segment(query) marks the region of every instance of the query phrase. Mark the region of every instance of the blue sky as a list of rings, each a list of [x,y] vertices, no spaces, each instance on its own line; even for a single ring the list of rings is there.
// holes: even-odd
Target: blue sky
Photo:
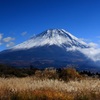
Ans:
[[[41,33],[43,31],[47,29],[54,28],[62,28],[68,31],[74,35],[79,38],[83,38],[85,41],[90,42],[100,43],[100,0],[0,0],[0,51],[8,48],[12,46],[22,42],[28,39],[35,34]]]

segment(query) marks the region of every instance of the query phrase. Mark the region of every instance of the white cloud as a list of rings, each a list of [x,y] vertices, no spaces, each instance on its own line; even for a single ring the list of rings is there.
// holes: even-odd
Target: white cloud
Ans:
[[[3,42],[9,42],[15,40],[15,38],[9,37],[5,37],[7,38],[3,38]]]
[[[98,44],[96,43],[90,42],[88,45],[91,47],[98,47]]]
[[[2,45],[2,41],[3,35],[4,34],[0,33],[0,45]]]
[[[8,42],[10,43],[6,44],[7,49],[8,48],[14,46],[15,43],[13,42]]]
[[[10,47],[14,45],[16,43],[13,42],[11,42],[15,40],[15,38],[8,36],[10,37],[3,37],[3,33],[0,33],[0,46],[3,45],[7,46],[5,47]]]
[[[67,51],[73,51],[77,50],[81,52],[86,55],[86,56],[94,61],[100,61],[100,50],[99,46],[100,48],[99,44],[92,42],[91,42],[87,44],[89,47],[90,48],[81,48],[73,46],[71,48],[67,48]],[[79,40],[83,40],[85,39],[81,39]]]
[[[81,52],[86,55],[86,56],[94,61],[100,61],[100,48],[98,48],[94,47],[94,45],[92,43],[93,47],[87,48],[81,48],[73,46],[74,47],[68,48],[67,47],[67,51],[73,51],[77,50]],[[94,44],[95,44],[95,43],[94,42]]]
[[[2,32],[1,34],[0,32],[0,40],[2,40],[3,36]]]
[[[98,60],[100,61],[100,49],[98,48],[89,48],[85,49],[80,49],[80,51],[90,58],[95,61],[99,61]]]
[[[90,39],[80,38],[78,39],[80,40],[88,43],[92,41]]]
[[[21,35],[24,36],[28,33],[26,32],[22,32]]]
[[[2,45],[1,41],[0,44],[1,45]]]

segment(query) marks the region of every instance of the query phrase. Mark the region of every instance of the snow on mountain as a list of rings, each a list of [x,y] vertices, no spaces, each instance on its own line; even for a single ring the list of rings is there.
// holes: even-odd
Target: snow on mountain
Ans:
[[[47,45],[56,45],[60,47],[67,47],[65,48],[69,47],[73,47],[72,46],[84,48],[84,47],[88,47],[88,45],[84,42],[74,36],[68,32],[63,29],[51,29],[47,30],[43,32],[40,34],[39,34],[36,36],[24,42],[13,47],[12,50],[25,49],[29,49],[35,47]]]

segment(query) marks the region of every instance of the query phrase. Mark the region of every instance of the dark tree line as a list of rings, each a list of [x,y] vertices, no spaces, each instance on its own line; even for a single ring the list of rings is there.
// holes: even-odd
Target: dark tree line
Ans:
[[[19,77],[24,77],[34,75],[36,70],[38,69],[33,67],[34,66],[30,66],[27,68],[18,68],[7,65],[0,64],[0,77],[16,77],[14,76]]]
[[[36,70],[37,71],[41,71],[42,72],[46,69],[41,69],[35,68],[35,67],[31,65],[26,68],[17,68],[12,66],[0,64],[0,77],[25,77],[35,75]],[[64,68],[66,69],[62,68],[58,68],[58,70],[57,68],[55,74],[56,76],[54,77],[59,76],[57,77],[65,79],[68,78],[76,78],[74,77],[80,78],[78,77],[83,76],[96,77],[100,78],[100,73],[96,72],[98,73],[94,73],[89,71],[77,71],[76,69],[72,68],[66,68],[68,69]],[[49,72],[48,72],[46,73],[51,73]],[[53,70],[52,68],[51,70]]]

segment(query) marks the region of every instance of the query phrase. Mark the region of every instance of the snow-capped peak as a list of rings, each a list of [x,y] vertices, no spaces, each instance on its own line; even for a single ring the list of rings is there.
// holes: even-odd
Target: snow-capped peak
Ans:
[[[62,47],[69,47],[74,46],[83,48],[88,46],[87,45],[87,44],[71,34],[63,29],[51,29],[47,30],[43,32],[40,34],[39,34],[36,36],[22,43],[17,45],[12,48],[13,50],[18,49],[29,49],[35,47],[47,45],[56,45]]]

